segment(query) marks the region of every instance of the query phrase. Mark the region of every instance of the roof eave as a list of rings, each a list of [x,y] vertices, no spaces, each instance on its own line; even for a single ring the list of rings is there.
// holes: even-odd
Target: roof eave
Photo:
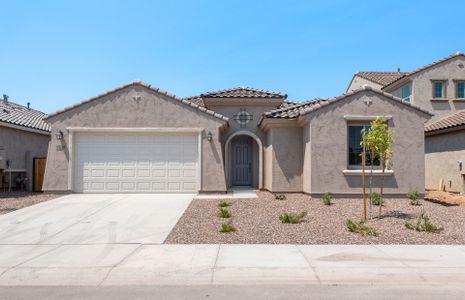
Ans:
[[[161,95],[166,96],[174,100],[196,109],[204,113],[212,116],[225,122],[229,122],[229,118],[206,108],[202,106],[194,104],[187,100],[179,97],[166,91],[153,87],[149,84],[139,81],[133,81],[133,82],[126,84],[120,86],[103,93],[87,99],[80,102],[74,105],[55,112],[47,116],[44,121],[48,122],[53,118],[63,113],[74,109],[98,99],[109,95],[131,86],[141,86]]]

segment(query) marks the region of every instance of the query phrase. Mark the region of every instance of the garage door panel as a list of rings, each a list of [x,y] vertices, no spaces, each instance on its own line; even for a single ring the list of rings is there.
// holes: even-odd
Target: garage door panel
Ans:
[[[120,135],[114,134],[104,135],[100,134],[96,135],[77,134],[75,142],[75,168],[74,190],[80,192],[139,192],[143,193],[158,192],[198,192],[198,138],[194,135],[140,135]]]

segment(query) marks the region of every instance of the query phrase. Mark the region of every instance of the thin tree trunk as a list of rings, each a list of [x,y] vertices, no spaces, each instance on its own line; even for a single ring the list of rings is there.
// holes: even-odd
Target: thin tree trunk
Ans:
[[[381,199],[384,199],[383,195],[384,181],[385,170],[386,164],[384,159],[382,159],[382,174],[381,178],[380,191]],[[382,207],[381,203],[379,206],[379,217],[381,217]]]
[[[362,188],[363,200],[364,218],[364,223],[366,223],[367,219],[367,210],[366,199],[366,195],[365,176],[365,149],[363,146],[362,163]]]
[[[373,167],[374,161],[373,156],[374,158],[373,151],[371,151],[370,164],[370,179],[369,183],[370,199],[369,208],[370,206],[370,220],[372,217],[372,187],[373,171]]]

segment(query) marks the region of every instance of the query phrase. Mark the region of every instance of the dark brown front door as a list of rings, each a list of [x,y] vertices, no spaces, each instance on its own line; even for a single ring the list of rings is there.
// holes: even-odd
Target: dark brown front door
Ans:
[[[236,186],[252,186],[252,149],[251,143],[249,139],[239,139],[232,142],[232,154],[233,152],[232,161],[233,159],[232,168],[233,173],[232,180],[232,184]]]
[[[44,178],[45,169],[46,163],[46,158],[34,158],[33,163],[33,183],[34,187],[33,188],[34,192],[41,192],[42,190],[42,186]]]

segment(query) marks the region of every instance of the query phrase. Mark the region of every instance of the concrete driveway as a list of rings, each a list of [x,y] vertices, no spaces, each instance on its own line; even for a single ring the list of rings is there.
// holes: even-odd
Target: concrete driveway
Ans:
[[[83,244],[150,243],[159,244],[163,243],[169,233],[192,200],[195,195],[183,194],[73,194],[32,206],[4,215],[0,217],[0,245],[11,244],[42,245],[72,244],[76,245]]]

